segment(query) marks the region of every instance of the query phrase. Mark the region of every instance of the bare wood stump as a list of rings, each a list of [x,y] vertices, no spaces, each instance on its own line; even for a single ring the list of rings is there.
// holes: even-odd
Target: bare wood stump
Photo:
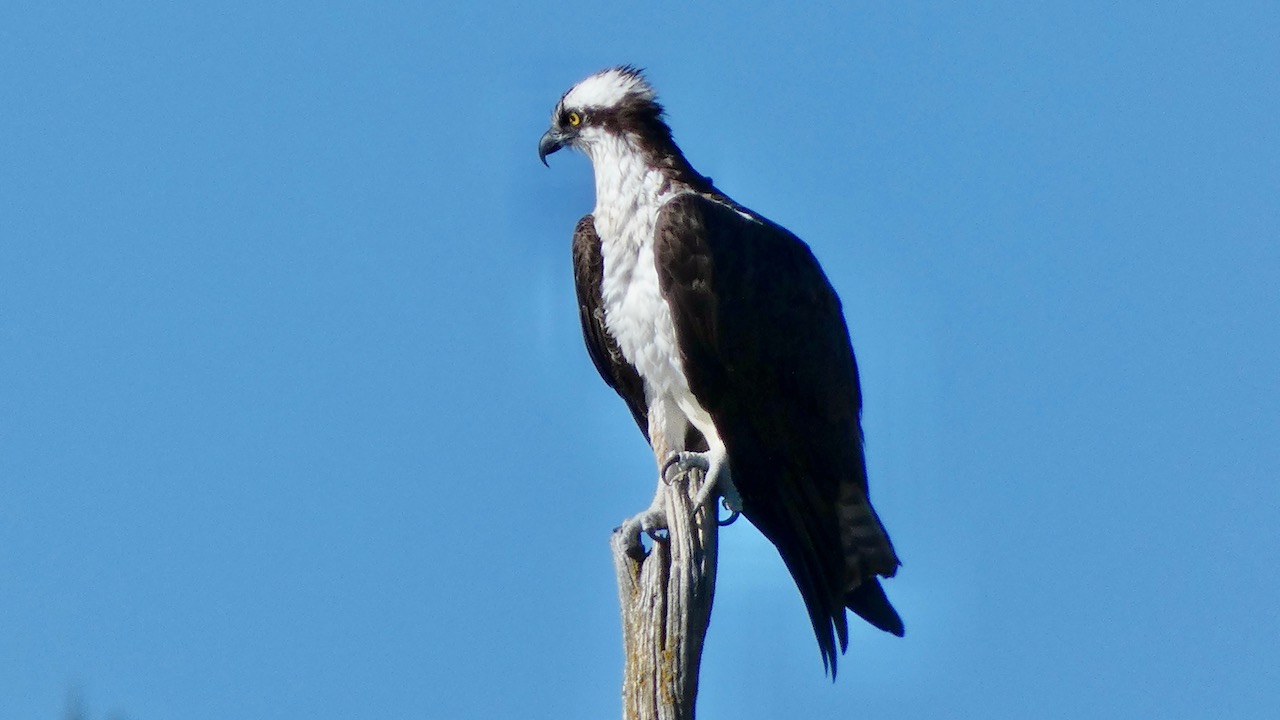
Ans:
[[[639,559],[628,555],[625,538],[615,531],[611,543],[620,596],[625,662],[623,680],[623,720],[693,720],[701,655],[713,603],[718,547],[718,529],[715,505],[695,509],[692,500],[705,480],[702,471],[692,470],[662,489],[669,527],[668,539],[653,543],[648,555]]]

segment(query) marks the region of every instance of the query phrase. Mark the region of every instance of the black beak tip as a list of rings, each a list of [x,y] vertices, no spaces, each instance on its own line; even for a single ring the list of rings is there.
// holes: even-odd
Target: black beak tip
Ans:
[[[545,166],[550,167],[545,158],[563,147],[563,139],[552,131],[547,131],[540,139],[538,146],[539,159]]]

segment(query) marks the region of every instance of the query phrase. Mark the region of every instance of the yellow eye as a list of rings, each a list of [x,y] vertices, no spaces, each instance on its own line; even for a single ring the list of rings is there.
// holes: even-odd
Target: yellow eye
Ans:
[[[575,112],[571,112],[568,116],[568,122],[570,126],[575,127],[580,126],[582,118],[579,114]]]

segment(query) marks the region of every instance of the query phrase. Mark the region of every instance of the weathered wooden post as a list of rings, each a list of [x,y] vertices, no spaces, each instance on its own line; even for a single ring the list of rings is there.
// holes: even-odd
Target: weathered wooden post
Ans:
[[[706,478],[699,469],[683,473],[662,489],[669,528],[667,539],[653,543],[648,554],[639,559],[628,553],[628,540],[615,531],[611,543],[620,596],[625,663],[623,679],[623,720],[690,720],[694,718],[701,652],[712,609],[717,562],[718,528],[715,502],[695,510],[693,500]]]

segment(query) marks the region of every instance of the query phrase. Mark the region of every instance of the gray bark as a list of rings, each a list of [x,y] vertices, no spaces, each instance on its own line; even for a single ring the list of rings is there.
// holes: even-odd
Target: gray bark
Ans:
[[[670,485],[662,488],[669,528],[668,539],[653,543],[650,552],[640,560],[627,554],[627,539],[615,532],[611,544],[620,597],[624,651],[623,720],[692,720],[694,716],[701,654],[713,602],[717,558],[718,530],[715,503],[695,510],[692,500],[704,481],[703,473],[696,470],[682,474]]]

